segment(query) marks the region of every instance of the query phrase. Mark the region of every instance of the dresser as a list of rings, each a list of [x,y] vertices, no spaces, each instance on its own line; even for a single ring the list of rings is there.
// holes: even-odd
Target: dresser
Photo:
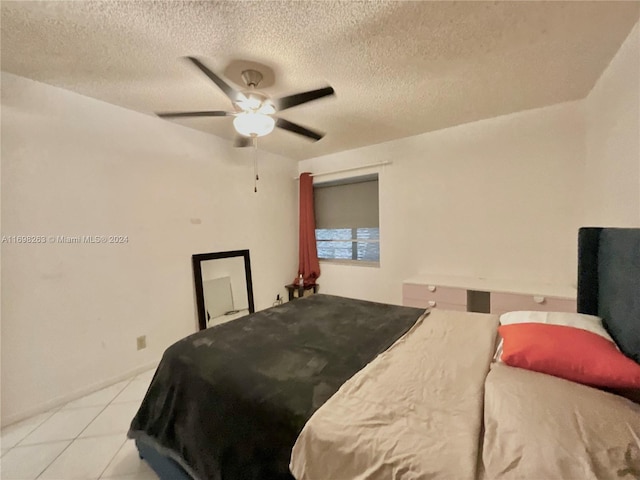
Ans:
[[[576,312],[576,288],[571,286],[489,279],[483,278],[422,274],[403,281],[403,305],[422,308],[432,307],[440,309],[500,314],[513,310]]]

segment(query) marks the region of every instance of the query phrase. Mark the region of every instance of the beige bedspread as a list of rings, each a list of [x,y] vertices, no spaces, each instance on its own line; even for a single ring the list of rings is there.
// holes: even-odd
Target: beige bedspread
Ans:
[[[428,316],[418,321],[411,331],[352,378],[307,422],[292,451],[291,471],[298,480],[373,480],[433,478],[475,479],[478,462],[479,437],[482,423],[484,383],[494,351],[498,316],[435,310]]]
[[[485,431],[483,453],[484,478],[491,479],[573,480],[618,479],[634,480],[640,478],[640,406],[622,397],[562,379],[501,364],[494,364],[486,379],[485,408]]]

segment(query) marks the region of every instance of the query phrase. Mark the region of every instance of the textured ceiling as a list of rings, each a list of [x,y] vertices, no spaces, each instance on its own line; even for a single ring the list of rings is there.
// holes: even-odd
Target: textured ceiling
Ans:
[[[260,147],[298,160],[395,139],[507,113],[585,97],[640,16],[640,2],[553,2],[263,1],[204,1],[200,2],[158,1],[1,1],[1,63],[3,70],[149,114],[157,111],[230,109],[230,101],[199,71],[179,57],[196,56],[217,73],[233,77],[239,60],[257,62],[269,66],[274,76],[264,92],[275,97],[330,85],[334,87],[337,95],[282,112],[282,117],[328,134],[316,144],[281,129],[259,140]],[[234,136],[230,118],[179,120],[183,124],[228,138]]]

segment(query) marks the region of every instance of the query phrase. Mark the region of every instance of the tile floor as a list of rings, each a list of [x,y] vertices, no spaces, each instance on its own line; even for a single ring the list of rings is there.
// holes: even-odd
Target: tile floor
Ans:
[[[128,427],[139,406],[155,370],[149,371],[69,403],[62,407],[35,416],[2,429],[0,433],[1,456],[0,461],[0,478],[4,480],[99,480],[157,480],[157,476],[138,456],[134,442],[125,438]]]

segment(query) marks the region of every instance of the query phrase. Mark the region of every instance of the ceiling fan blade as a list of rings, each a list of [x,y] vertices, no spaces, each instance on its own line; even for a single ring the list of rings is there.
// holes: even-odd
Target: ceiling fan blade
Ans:
[[[233,102],[237,100],[238,92],[218,76],[209,69],[196,58],[189,56],[185,58],[187,58],[216,84],[225,94]]]
[[[322,133],[316,132],[284,119],[278,118],[276,121],[276,126],[280,128],[306,137],[315,141],[320,140],[325,135]]]
[[[157,116],[164,118],[194,117],[218,117],[234,115],[230,112],[220,111],[197,111],[195,112],[165,112],[157,113]]]
[[[237,135],[234,140],[234,147],[241,148],[248,147],[252,146],[253,143],[252,138],[240,135]]]
[[[273,102],[277,110],[281,111],[301,104],[315,100],[335,93],[333,87],[327,87],[319,89],[305,92],[287,96],[278,99],[274,99]]]

